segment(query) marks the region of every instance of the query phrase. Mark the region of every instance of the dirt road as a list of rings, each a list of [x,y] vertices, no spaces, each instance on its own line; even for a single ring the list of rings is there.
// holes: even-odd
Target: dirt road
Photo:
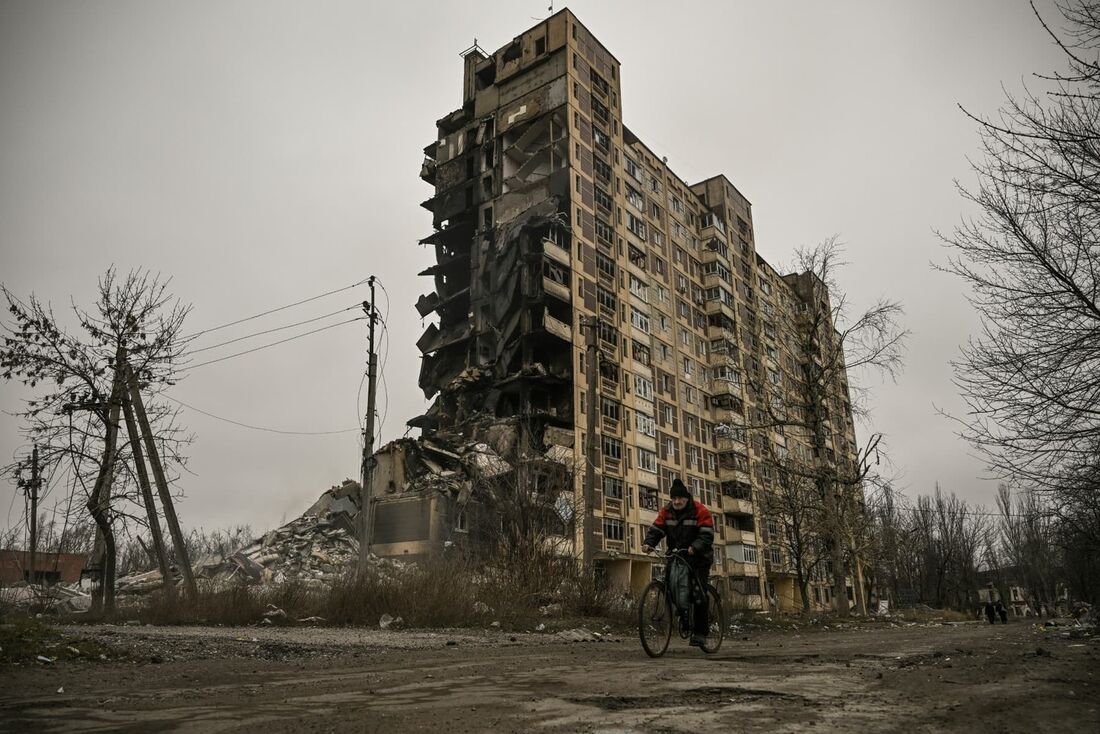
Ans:
[[[1023,623],[1005,626],[916,626],[735,632],[716,655],[706,656],[676,640],[664,658],[650,661],[632,636],[597,642],[570,642],[560,636],[498,632],[390,632],[329,629],[81,627],[78,633],[128,651],[128,659],[0,668],[0,729],[7,731],[257,731],[266,733],[310,731],[415,732],[565,732],[896,731],[1045,732],[1100,731],[1100,645],[1095,637],[1071,637]]]

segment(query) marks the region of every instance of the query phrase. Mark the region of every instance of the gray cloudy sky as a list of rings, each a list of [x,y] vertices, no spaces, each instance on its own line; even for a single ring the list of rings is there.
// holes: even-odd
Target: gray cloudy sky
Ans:
[[[194,306],[188,329],[198,331],[378,275],[391,297],[381,439],[394,439],[425,405],[417,386],[419,319],[411,304],[431,283],[415,276],[432,258],[416,241],[431,231],[430,215],[417,205],[433,193],[418,177],[423,147],[435,137],[434,121],[461,104],[461,52],[474,41],[492,52],[547,14],[547,0],[468,3],[386,2],[26,2],[0,1],[0,280],[19,293],[33,292],[60,308],[92,300],[96,277],[109,266],[150,269],[172,277],[174,293]],[[793,248],[839,233],[851,263],[841,278],[857,308],[884,294],[904,302],[913,336],[905,374],[875,391],[873,429],[886,433],[909,495],[931,491],[935,481],[973,501],[991,502],[993,486],[934,408],[959,409],[948,363],[976,323],[956,280],[928,267],[945,256],[933,231],[948,231],[968,211],[953,189],[953,179],[971,180],[965,157],[978,151],[975,129],[955,105],[990,114],[1034,72],[1055,69],[1060,59],[1023,0],[892,2],[620,2],[582,0],[568,5],[621,62],[625,122],[690,182],[724,172],[753,203],[758,249],[773,264],[789,263]],[[327,486],[357,475],[358,435],[287,436],[248,430],[187,410],[184,418],[196,436],[180,514],[186,527],[250,523],[257,531],[297,515]],[[260,352],[195,369],[170,395],[198,409],[251,425],[293,431],[354,430],[367,339],[363,321]],[[365,299],[365,286],[210,336],[201,345],[321,315]],[[12,418],[1,416],[0,462],[26,450]],[[17,521],[22,507],[10,483],[0,485],[0,520]],[[0,410],[17,410],[22,391],[0,383]]]

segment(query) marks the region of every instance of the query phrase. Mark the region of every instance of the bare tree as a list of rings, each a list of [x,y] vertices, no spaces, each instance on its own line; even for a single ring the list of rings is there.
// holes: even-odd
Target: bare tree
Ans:
[[[70,468],[75,491],[82,492],[88,511],[97,525],[96,559],[102,579],[94,596],[95,609],[113,610],[116,554],[114,524],[124,517],[141,515],[127,512],[120,500],[128,483],[132,488],[133,468],[126,442],[118,442],[121,396],[119,374],[123,353],[141,384],[155,388],[172,384],[185,346],[180,332],[189,308],[168,294],[166,281],[147,273],[134,271],[121,278],[112,268],[99,280],[97,301],[91,310],[70,304],[75,327],[71,330],[55,314],[51,306],[32,295],[25,301],[1,285],[11,319],[0,324],[4,337],[0,352],[0,369],[4,378],[18,380],[36,391],[22,412],[28,438],[41,446],[45,465]],[[157,443],[166,463],[183,466],[181,447],[188,441],[174,421],[175,412],[154,404],[149,407],[150,421],[156,425]]]
[[[969,299],[981,318],[981,333],[971,339],[954,365],[957,383],[968,405],[962,435],[981,451],[995,474],[1007,480],[1057,492],[1097,465],[1100,442],[1100,131],[1100,8],[1093,2],[1072,0],[1059,6],[1067,28],[1060,36],[1034,11],[1044,30],[1064,51],[1066,69],[1036,80],[1046,91],[1009,96],[998,115],[988,119],[967,113],[979,126],[983,154],[971,164],[979,182],[975,188],[958,187],[962,197],[978,206],[978,215],[942,238],[952,252],[945,269],[960,276],[970,289]]]
[[[837,608],[841,616],[848,613],[846,582],[849,570],[857,581],[860,574],[858,550],[866,523],[862,484],[872,472],[871,457],[876,457],[882,435],[874,434],[862,448],[857,446],[850,416],[868,416],[868,389],[857,380],[872,373],[894,377],[902,367],[908,332],[899,325],[903,310],[899,303],[882,298],[853,317],[847,297],[836,279],[842,265],[842,246],[834,235],[815,247],[797,251],[792,274],[784,277],[796,293],[797,307],[780,309],[779,333],[786,335],[789,347],[789,378],[784,380],[778,372],[751,371],[749,385],[755,406],[750,412],[749,427],[754,445],[764,457],[763,471],[783,477],[793,487],[808,480],[818,497],[803,509],[815,508],[817,526],[830,560]],[[862,592],[857,599],[863,605]]]
[[[777,470],[778,477],[773,489],[762,494],[765,517],[774,518],[783,531],[782,538],[769,538],[770,542],[783,544],[801,596],[801,605],[804,612],[808,612],[810,608],[809,583],[826,557],[823,521],[824,510],[823,501],[814,482],[799,472],[789,472],[781,466]]]

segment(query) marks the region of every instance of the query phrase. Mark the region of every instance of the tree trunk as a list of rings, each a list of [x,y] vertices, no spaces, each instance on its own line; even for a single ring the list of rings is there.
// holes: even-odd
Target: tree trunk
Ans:
[[[99,584],[93,588],[92,601],[92,611],[98,613],[113,614],[115,610],[115,586],[116,546],[109,516],[121,402],[120,364],[116,358],[115,377],[107,413],[106,430],[103,454],[95,485],[86,505],[97,526],[97,553],[95,558],[100,570]]]

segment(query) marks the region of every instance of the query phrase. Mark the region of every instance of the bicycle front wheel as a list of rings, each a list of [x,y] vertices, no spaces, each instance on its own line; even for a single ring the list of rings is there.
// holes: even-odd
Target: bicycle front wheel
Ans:
[[[707,585],[707,614],[708,628],[705,643],[701,646],[704,652],[710,654],[717,652],[720,647],[724,637],[725,621],[724,612],[719,595],[713,586]]]
[[[647,585],[638,602],[639,636],[643,648],[649,657],[659,657],[666,651],[671,637],[673,616],[670,601],[666,593],[664,582],[652,581]]]

